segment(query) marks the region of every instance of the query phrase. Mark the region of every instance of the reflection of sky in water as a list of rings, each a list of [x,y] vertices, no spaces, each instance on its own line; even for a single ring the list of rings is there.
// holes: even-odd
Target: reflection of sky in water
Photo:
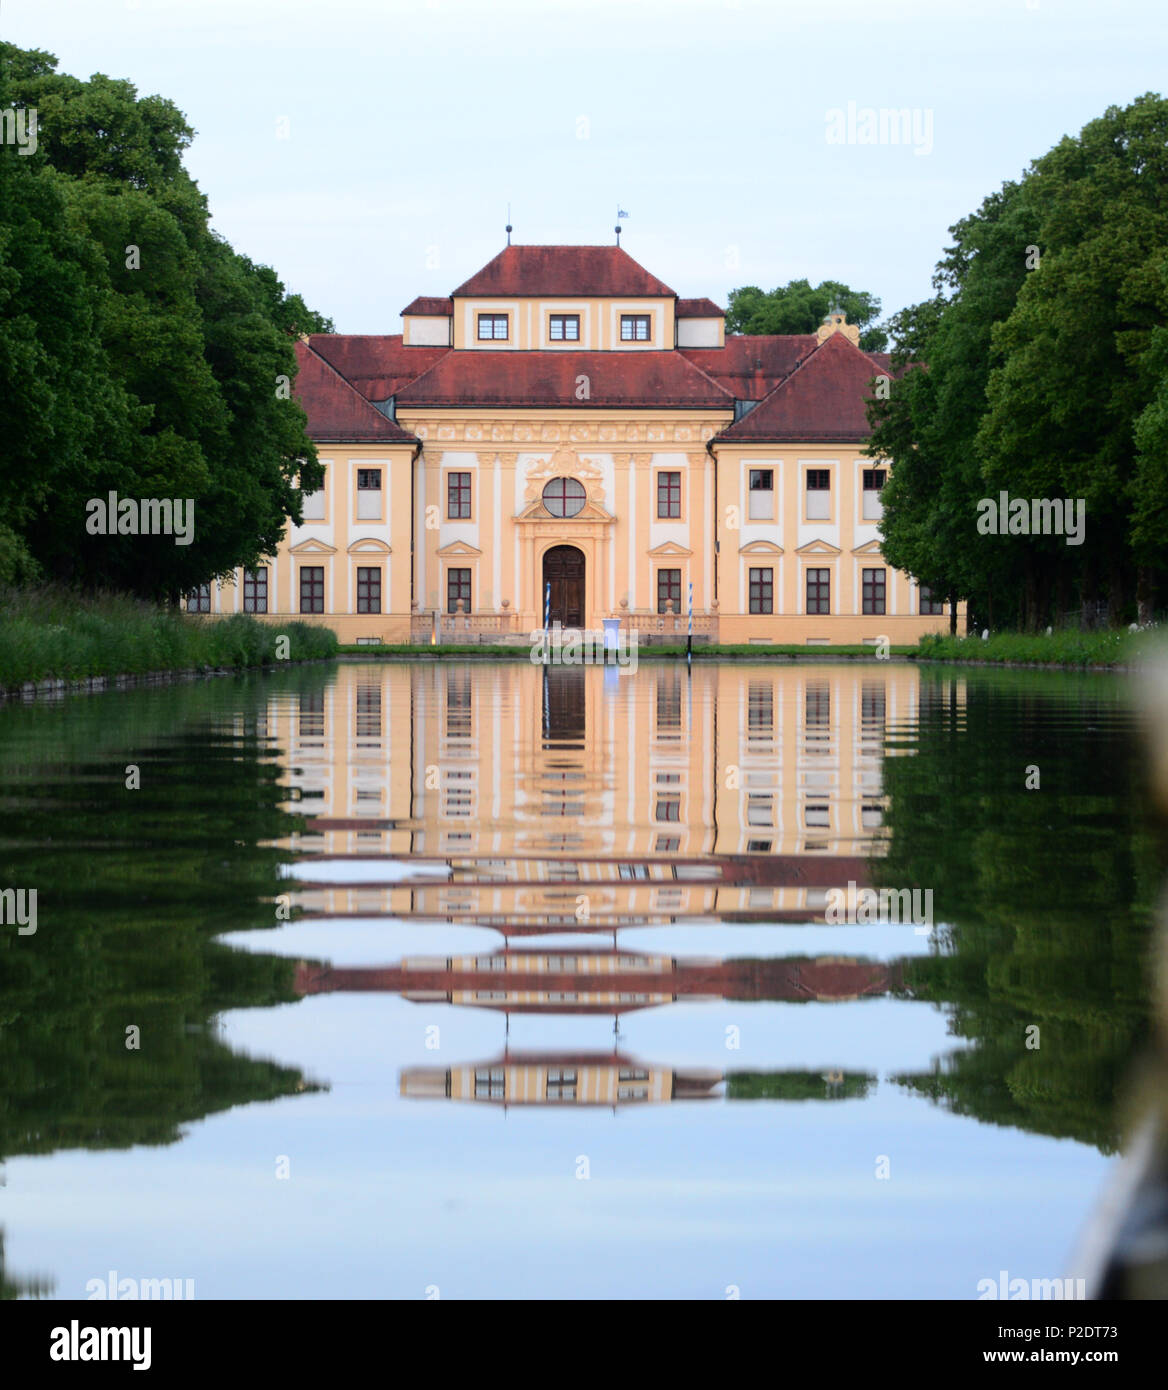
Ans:
[[[723,1296],[726,1284],[739,1284],[744,1297],[975,1297],[977,1280],[1005,1268],[1029,1278],[1062,1272],[1085,1202],[1106,1171],[1107,1160],[1088,1148],[951,1116],[883,1081],[885,1068],[917,1064],[948,1045],[940,1013],[911,1003],[867,1001],[859,1005],[815,1006],[686,1006],[625,1019],[620,1050],[641,1060],[716,1066],[831,1066],[876,1071],[881,1082],[868,1099],[827,1104],[706,1101],[620,1110],[526,1109],[401,1100],[398,1067],[493,1058],[502,1051],[503,1021],[480,1011],[432,1010],[377,996],[332,996],[285,1009],[231,1015],[225,1032],[232,1045],[293,1062],[330,1084],[330,1092],[244,1108],[193,1127],[185,1143],[162,1151],[57,1156],[27,1196],[22,1159],[11,1164],[10,1222],[37,1228],[36,1256],[67,1297],[97,1271],[182,1273],[206,1297],[420,1296],[435,1282],[446,1297]],[[611,1021],[568,1027],[556,1043],[611,1049]],[[554,1045],[543,1019],[536,1038],[512,1023],[512,1046]],[[742,1051],[726,1052],[723,1031],[730,1022],[742,1028]],[[425,1050],[425,1024],[440,1022],[441,1051]],[[291,1157],[291,1180],[272,1179],[278,1154]],[[18,1238],[8,1250],[12,1267],[29,1268]],[[890,1157],[891,1179],[873,1176],[881,1154]],[[575,1178],[578,1155],[590,1159],[590,1180]]]
[[[281,872],[286,877],[313,881],[326,879],[331,882],[344,883],[377,882],[396,883],[427,878],[448,879],[451,871],[448,866],[426,863],[412,863],[393,860],[378,861],[362,859],[348,862],[332,860],[323,865],[312,860],[281,866]]]
[[[616,935],[621,948],[639,953],[711,958],[763,958],[841,954],[884,961],[929,952],[929,940],[902,926],[813,925],[799,926],[726,923],[722,924],[621,928]],[[361,919],[321,922],[306,917],[278,928],[223,935],[222,942],[241,949],[296,958],[305,957],[328,960],[337,965],[365,965],[394,962],[403,956],[433,954],[440,939],[443,955],[488,954],[500,949],[500,935],[491,928],[448,924],[405,922],[398,920]],[[585,949],[612,945],[612,934],[549,933],[517,943],[520,949],[550,950],[565,947]]]
[[[183,1142],[165,1147],[9,1159],[5,1200],[8,1268],[52,1274],[58,1297],[82,1297],[86,1280],[116,1269],[121,1276],[194,1278],[198,1297],[422,1297],[432,1284],[446,1297],[723,1297],[731,1284],[745,1297],[974,1297],[983,1277],[1059,1277],[1109,1162],[1092,1146],[953,1114],[893,1081],[981,1045],[952,1031],[952,1009],[884,990],[859,999],[689,998],[612,1012],[533,1014],[338,989],[271,1008],[237,1008],[220,1017],[219,1039],[230,1048],[296,1068],[327,1091],[246,1105],[186,1125]],[[932,940],[905,926],[718,920],[728,901],[754,906],[734,885],[593,882],[596,894],[687,889],[686,920],[637,926],[516,936],[436,915],[439,889],[420,887],[410,910],[409,879],[445,880],[448,866],[403,858],[400,829],[382,860],[347,836],[352,827],[297,849],[362,857],[301,861],[284,874],[339,886],[314,895],[303,919],[220,938],[240,951],[359,970],[398,966],[405,959],[612,951],[687,963],[866,960],[889,966],[936,957],[946,926]],[[711,1098],[642,1105],[519,1105],[402,1097],[403,1073],[498,1063],[559,1055],[693,1073],[871,1077],[863,1099],[741,1100],[719,1082]],[[694,749],[685,790],[691,825],[657,824],[652,793],[613,795],[613,768],[634,757],[609,728],[581,789],[588,815],[560,814],[576,834],[598,819],[623,837],[599,852],[633,862],[663,833],[685,833],[711,802],[702,789],[722,785],[721,764]],[[484,669],[474,671],[473,699],[494,704],[495,736],[483,738],[484,785],[471,828],[495,839],[475,851],[505,858],[524,835],[524,854],[555,825],[540,822],[537,790],[516,811],[502,790],[499,727],[526,738],[515,679]],[[776,757],[780,819],[773,832],[748,825],[718,852],[741,855],[750,837],[774,834],[776,855],[802,856],[802,770],[824,768],[790,747]],[[831,684],[830,727],[842,746],[871,758],[874,669],[816,673]],[[833,803],[830,853],[851,864],[869,848],[859,809],[878,794],[849,783],[845,757],[842,783],[814,783],[814,799]],[[324,788],[347,767],[344,718],[332,709],[306,762]],[[621,688],[622,698],[672,720],[677,673],[644,669]],[[387,707],[381,762],[391,780],[405,759],[420,777],[429,757]],[[890,673],[888,718],[911,757],[918,673]],[[761,667],[718,676],[722,740],[733,721]],[[803,700],[810,675],[768,668],[777,710],[813,711]],[[450,696],[446,673],[426,671],[414,696],[429,716]],[[384,917],[345,895],[352,883],[384,884]],[[536,876],[503,888],[531,913],[546,883]],[[292,804],[300,815],[342,818],[353,813],[337,792],[328,806]],[[694,673],[698,722],[707,727],[713,676]],[[282,696],[280,707],[303,744],[307,705]],[[1069,700],[1052,707],[1061,733],[1088,718]],[[513,775],[529,789],[540,785],[539,747]],[[420,852],[440,858],[441,825],[427,823]],[[341,704],[359,678],[344,668],[330,693]],[[377,815],[407,822],[390,790]],[[465,881],[470,848],[448,849]],[[1048,748],[1043,778],[1059,776]],[[273,1176],[286,1154],[292,1178]],[[892,1176],[875,1177],[884,1156]]]

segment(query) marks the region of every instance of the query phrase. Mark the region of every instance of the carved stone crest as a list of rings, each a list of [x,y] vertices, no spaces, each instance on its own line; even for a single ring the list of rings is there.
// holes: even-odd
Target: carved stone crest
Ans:
[[[578,479],[585,488],[589,501],[603,504],[604,496],[603,473],[599,465],[581,457],[573,450],[558,447],[548,458],[533,460],[528,466],[525,488],[525,500],[530,503],[539,499],[547,482],[554,477],[566,477]]]

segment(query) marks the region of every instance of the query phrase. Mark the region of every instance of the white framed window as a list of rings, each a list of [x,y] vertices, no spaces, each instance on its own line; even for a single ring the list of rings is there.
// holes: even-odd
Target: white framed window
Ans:
[[[378,468],[358,468],[357,473],[357,520],[379,520],[381,516],[382,486],[382,470]]]
[[[620,319],[620,340],[625,341],[633,341],[644,342],[651,341],[651,316],[647,314],[621,314]]]
[[[882,491],[886,478],[886,470],[881,468],[864,468],[862,472],[862,520],[879,520],[882,516]]]
[[[829,469],[812,468],[805,471],[806,505],[806,519],[811,520],[831,520],[831,473]]]
[[[491,314],[479,313],[477,319],[477,336],[480,341],[489,340],[507,340],[509,336],[508,325],[510,317],[506,314]]]
[[[774,469],[748,469],[748,520],[773,520],[775,515],[774,502]]]
[[[314,492],[302,494],[302,517],[304,521],[321,521],[326,519],[324,481],[322,480],[321,488]]]

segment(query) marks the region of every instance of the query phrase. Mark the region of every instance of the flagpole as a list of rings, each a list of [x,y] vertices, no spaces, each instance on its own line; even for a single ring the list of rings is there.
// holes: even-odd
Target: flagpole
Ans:
[[[548,664],[548,648],[550,624],[550,579],[545,584],[544,627],[544,664]]]

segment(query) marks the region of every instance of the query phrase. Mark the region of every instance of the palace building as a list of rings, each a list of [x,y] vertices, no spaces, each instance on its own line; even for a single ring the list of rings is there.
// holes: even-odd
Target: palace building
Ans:
[[[545,623],[594,630],[613,616],[642,637],[669,640],[688,631],[691,596],[695,642],[829,645],[890,640],[905,644],[948,625],[940,602],[883,561],[877,527],[887,466],[863,455],[874,379],[892,375],[888,355],[861,351],[858,329],[835,311],[813,335],[727,336],[723,310],[708,299],[682,299],[617,246],[508,246],[447,298],[418,297],[403,310],[400,335],[312,335],[299,342],[296,390],[326,474],[269,564],[193,594],[187,606],[210,613],[249,612],[327,622],[344,642],[517,641]]]

